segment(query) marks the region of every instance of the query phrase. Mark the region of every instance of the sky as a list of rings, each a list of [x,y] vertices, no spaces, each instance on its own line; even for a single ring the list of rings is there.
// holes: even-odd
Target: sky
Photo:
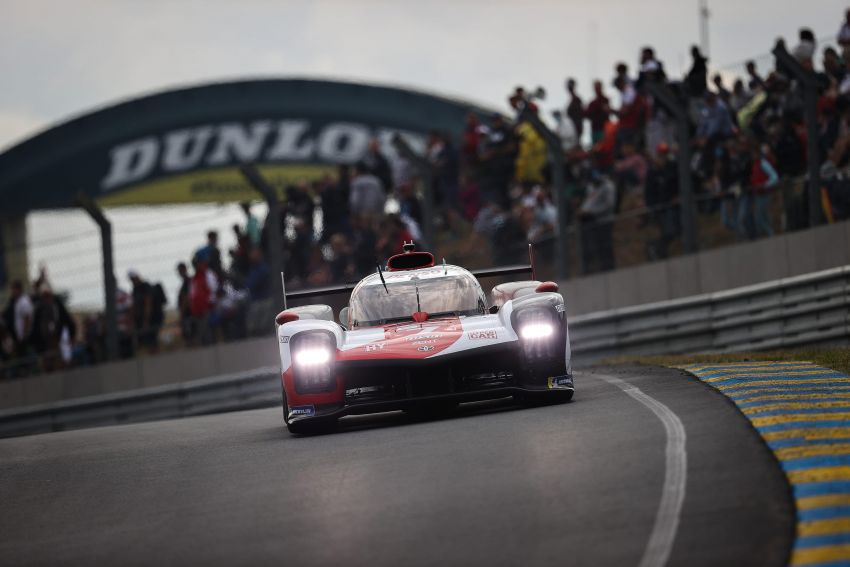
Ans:
[[[0,39],[0,151],[51,125],[119,101],[171,88],[233,79],[298,76],[336,78],[407,86],[463,98],[506,111],[506,96],[515,86],[544,87],[549,94],[543,105],[548,110],[565,104],[564,79],[570,75],[578,79],[581,92],[588,96],[592,79],[600,77],[609,85],[614,63],[623,60],[634,70],[641,46],[653,45],[671,77],[681,76],[689,66],[689,47],[699,41],[698,0],[309,0],[201,0],[137,1],[121,0],[0,0],[4,26]],[[785,37],[791,46],[801,25],[810,27],[818,38],[834,38],[842,20],[847,0],[710,0],[710,57],[713,67],[734,73],[748,57],[767,65],[776,37]],[[158,208],[154,223],[145,209],[110,210],[116,232],[116,274],[122,287],[127,288],[126,270],[138,269],[153,281],[164,281],[172,299],[179,283],[173,271],[177,259],[188,259],[208,228],[219,229],[225,251],[232,243],[231,224],[243,220],[235,205]],[[71,306],[98,307],[102,293],[97,231],[81,211],[35,212],[27,218],[31,273],[46,263],[57,288],[70,291]],[[156,229],[157,242],[151,242],[149,231]]]
[[[699,40],[698,0],[446,0],[306,0],[202,0],[139,1],[121,0],[0,0],[4,23],[0,41],[0,148],[7,147],[56,122],[124,99],[179,86],[246,77],[304,76],[341,78],[405,85],[458,96],[504,109],[506,95],[515,85],[544,86],[549,94],[545,106],[552,108],[565,103],[564,77],[575,76],[585,94],[593,76],[610,80],[614,62],[624,60],[634,67],[641,45],[653,45],[672,77],[688,69],[688,47]],[[791,44],[799,26],[810,26],[818,37],[835,37],[847,4],[838,0],[709,0],[711,64],[720,67],[769,52],[776,38],[784,35]]]

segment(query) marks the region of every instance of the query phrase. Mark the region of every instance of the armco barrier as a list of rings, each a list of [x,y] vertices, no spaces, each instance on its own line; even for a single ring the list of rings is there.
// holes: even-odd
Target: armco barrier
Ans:
[[[709,353],[775,349],[814,344],[846,343],[850,337],[850,265],[823,271],[720,292],[573,317],[570,322],[571,340],[575,362],[589,364],[611,356],[637,354],[669,354],[693,352]]]
[[[279,371],[278,367],[263,367],[255,370],[182,383],[77,399],[11,410],[0,411],[0,437],[76,429],[86,427],[137,422],[271,406],[279,403],[281,398]]]
[[[629,354],[668,354],[692,352],[726,352],[775,349],[814,344],[847,343],[850,338],[850,265],[824,271],[721,292],[574,317],[569,321],[574,365],[588,365],[610,356]],[[0,412],[0,437],[185,416],[276,405],[281,400],[278,367],[264,367],[250,371],[168,385],[76,399]]]

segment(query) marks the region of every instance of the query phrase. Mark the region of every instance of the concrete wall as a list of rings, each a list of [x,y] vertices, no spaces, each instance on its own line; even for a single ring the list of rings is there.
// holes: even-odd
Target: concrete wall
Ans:
[[[850,262],[850,220],[813,229],[706,251],[695,254],[575,279],[561,284],[561,291],[566,299],[568,313],[576,315],[724,290],[846,265]]]
[[[178,383],[207,377],[253,369],[266,366],[279,366],[278,348],[274,336],[265,337],[153,356],[140,357],[136,359],[0,382],[0,409],[5,409],[53,402],[75,398]]]

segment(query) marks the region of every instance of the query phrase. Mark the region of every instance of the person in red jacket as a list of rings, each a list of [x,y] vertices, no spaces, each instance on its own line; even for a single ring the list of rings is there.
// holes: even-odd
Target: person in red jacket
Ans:
[[[195,258],[192,263],[195,270],[190,283],[189,300],[191,313],[197,338],[200,340],[201,344],[208,344],[212,342],[212,332],[209,322],[209,317],[215,302],[218,288],[218,280],[214,272],[208,268],[207,264],[203,259]]]

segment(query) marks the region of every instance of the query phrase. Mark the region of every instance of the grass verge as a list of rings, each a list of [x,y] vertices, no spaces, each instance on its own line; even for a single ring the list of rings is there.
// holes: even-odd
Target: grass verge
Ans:
[[[603,362],[607,364],[626,364],[633,363],[663,366],[679,366],[697,363],[725,363],[767,361],[808,361],[831,369],[850,374],[850,347],[823,347],[821,348],[805,348],[792,350],[719,354],[655,355],[657,356],[628,356],[609,358]]]

